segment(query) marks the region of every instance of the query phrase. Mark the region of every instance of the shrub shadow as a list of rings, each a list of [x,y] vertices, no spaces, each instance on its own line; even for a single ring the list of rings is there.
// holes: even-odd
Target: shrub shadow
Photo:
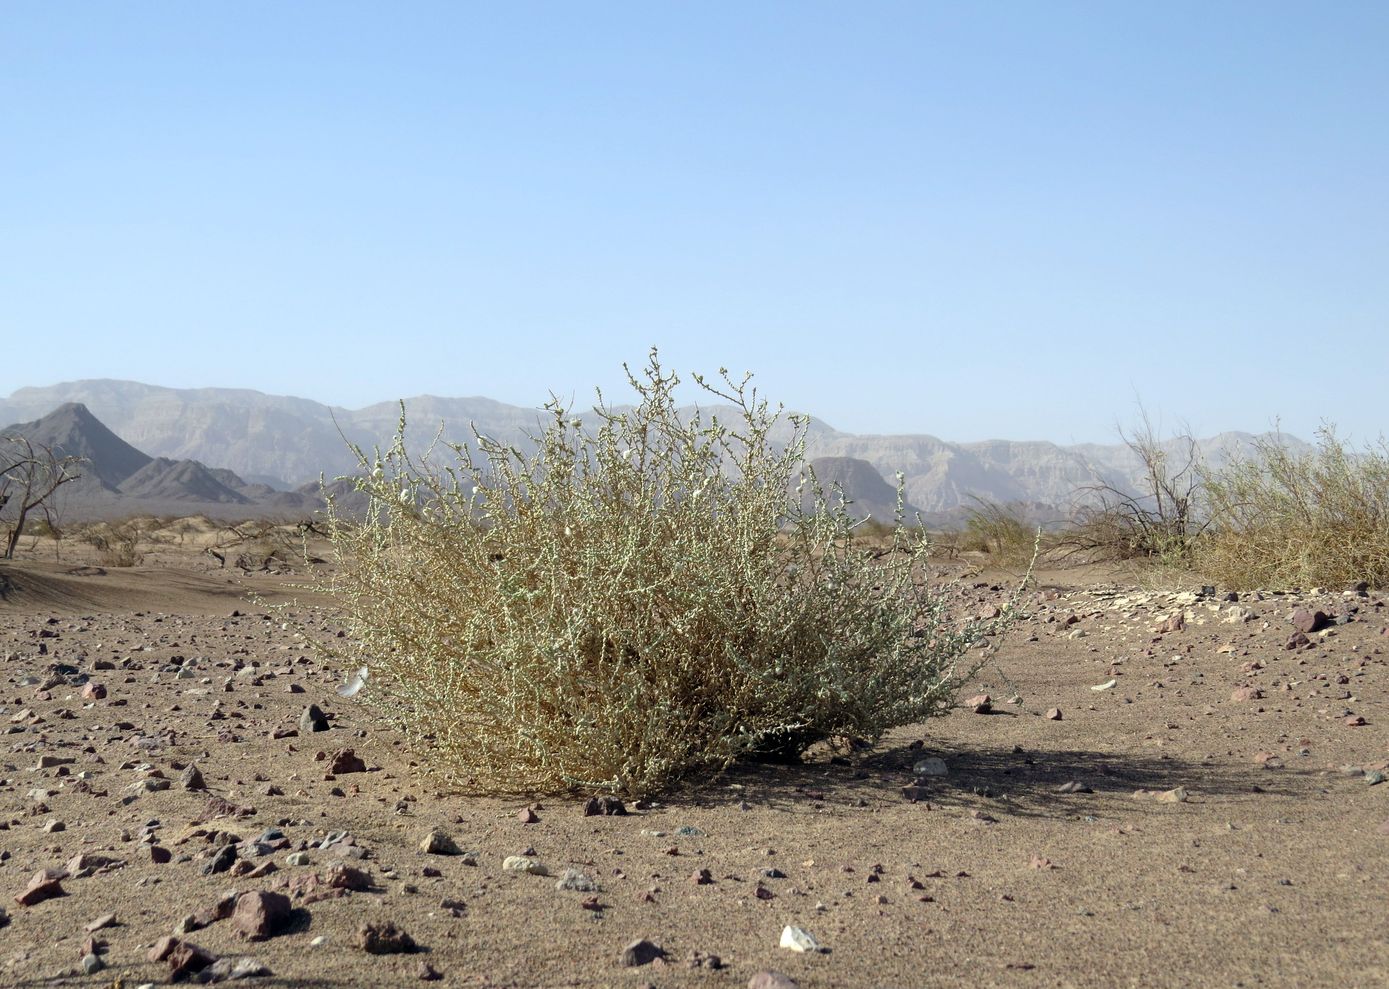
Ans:
[[[853,809],[895,802],[920,802],[1018,816],[1063,818],[1099,814],[1100,797],[1131,799],[1138,790],[1161,792],[1184,787],[1195,802],[1261,795],[1306,796],[1325,784],[1318,773],[1290,768],[1271,770],[1250,764],[1191,761],[1172,756],[1150,756],[1080,749],[1030,750],[1012,746],[919,745],[905,742],[830,761],[792,765],[739,764],[710,782],[689,785],[668,795],[668,803],[717,806],[740,803],[782,810],[826,808]],[[933,756],[943,759],[948,768],[947,776],[916,778],[912,768],[919,760]],[[1061,786],[1076,783],[1089,791],[1061,792]]]

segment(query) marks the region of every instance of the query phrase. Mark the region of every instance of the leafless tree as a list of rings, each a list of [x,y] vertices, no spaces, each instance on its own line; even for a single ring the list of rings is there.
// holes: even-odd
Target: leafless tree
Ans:
[[[50,448],[21,436],[6,436],[0,451],[0,524],[6,527],[3,553],[0,558],[11,559],[31,514],[40,514],[51,527],[56,527],[55,496],[61,487],[81,476],[76,468],[83,458],[58,455]]]
[[[1065,542],[1071,550],[1096,551],[1121,558],[1156,557],[1177,561],[1185,558],[1208,525],[1202,503],[1205,492],[1200,448],[1189,427],[1164,444],[1145,409],[1140,408],[1140,424],[1130,431],[1119,428],[1119,436],[1142,465],[1143,476],[1138,492],[1127,491],[1109,483],[1097,483],[1082,489],[1086,498],[1076,511],[1073,527]]]

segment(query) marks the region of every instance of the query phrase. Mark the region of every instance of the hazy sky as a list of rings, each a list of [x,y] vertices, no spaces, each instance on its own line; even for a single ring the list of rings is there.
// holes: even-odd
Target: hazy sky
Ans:
[[[109,376],[175,386],[242,386],[353,406],[420,393],[478,395],[535,406],[552,390],[588,402],[595,384],[621,398],[621,362],[641,363],[653,343],[675,370],[754,370],[766,394],[852,432],[926,432],[961,441],[992,437],[1111,441],[1139,398],[1168,424],[1184,418],[1200,433],[1270,426],[1308,436],[1322,418],[1363,439],[1389,427],[1389,3],[649,3],[63,3],[5,1],[0,29],[0,389]]]

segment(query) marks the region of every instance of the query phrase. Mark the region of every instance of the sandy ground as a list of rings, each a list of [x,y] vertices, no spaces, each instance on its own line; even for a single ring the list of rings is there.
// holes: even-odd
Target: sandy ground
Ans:
[[[1389,986],[1389,782],[1374,784],[1389,765],[1389,611],[1378,593],[1262,594],[1228,602],[1192,583],[1154,592],[1095,569],[1044,573],[1012,638],[976,688],[994,699],[991,715],[967,710],[892,734],[870,751],[790,768],[750,767],[683,789],[626,816],[583,816],[583,799],[482,799],[439,792],[367,706],[335,695],[345,671],[321,660],[291,623],[245,595],[289,603],[291,576],[224,568],[203,554],[170,549],[133,568],[91,567],[72,557],[11,565],[0,612],[0,724],[8,733],[0,780],[0,888],[9,921],[0,931],[0,985],[133,986],[171,981],[170,961],[147,960],[158,939],[175,934],[221,958],[249,958],[270,972],[247,986],[400,986],[437,973],[443,986],[746,986],[760,972],[779,971],[803,987],[1050,986]],[[358,946],[360,927],[390,921],[412,937],[416,952],[372,955]],[[310,637],[336,642],[331,603],[312,599],[289,606]],[[967,577],[958,590],[961,616],[990,608],[1007,588]],[[1288,649],[1295,606],[1347,619]],[[257,941],[256,890],[287,895],[290,912]],[[58,895],[26,906],[15,900],[40,869],[67,870]],[[788,924],[809,931],[825,950],[801,954],[777,946]],[[436,828],[477,856],[426,854],[418,846]],[[551,876],[505,872],[502,860],[528,851]],[[622,949],[643,938],[665,957],[626,966]],[[301,731],[300,716],[311,702],[328,713],[328,731]],[[351,748],[366,771],[329,773],[332,757]],[[583,874],[597,890],[556,889],[567,868]],[[913,767],[932,756],[945,760],[947,775],[917,777]],[[235,916],[218,920],[219,899],[242,893]],[[207,789],[185,788],[187,766],[198,766]]]

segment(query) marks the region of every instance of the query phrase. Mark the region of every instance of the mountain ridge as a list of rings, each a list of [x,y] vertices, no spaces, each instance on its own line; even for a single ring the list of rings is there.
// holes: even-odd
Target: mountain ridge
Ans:
[[[292,492],[319,479],[355,472],[357,464],[348,443],[368,449],[390,443],[400,416],[400,402],[383,401],[354,410],[295,396],[271,395],[251,389],[215,388],[179,389],[111,379],[90,379],[20,389],[0,401],[0,423],[39,418],[64,403],[79,402],[126,443],[153,457],[192,461],[233,472],[242,482]],[[901,470],[909,503],[928,514],[957,513],[976,499],[1069,507],[1080,493],[1099,484],[1134,491],[1141,482],[1141,464],[1125,444],[1073,444],[999,439],[957,443],[926,434],[869,435],[844,433],[811,416],[806,434],[806,459],[846,457],[869,463],[889,485]],[[526,446],[527,434],[543,429],[546,413],[478,396],[454,398],[424,395],[405,400],[408,417],[407,441],[412,450],[424,449],[444,424],[443,439],[466,443],[474,426],[501,442]],[[1215,462],[1251,449],[1260,436],[1231,431],[1198,442],[1202,454]],[[783,419],[772,439],[780,443],[790,438],[791,428]]]

